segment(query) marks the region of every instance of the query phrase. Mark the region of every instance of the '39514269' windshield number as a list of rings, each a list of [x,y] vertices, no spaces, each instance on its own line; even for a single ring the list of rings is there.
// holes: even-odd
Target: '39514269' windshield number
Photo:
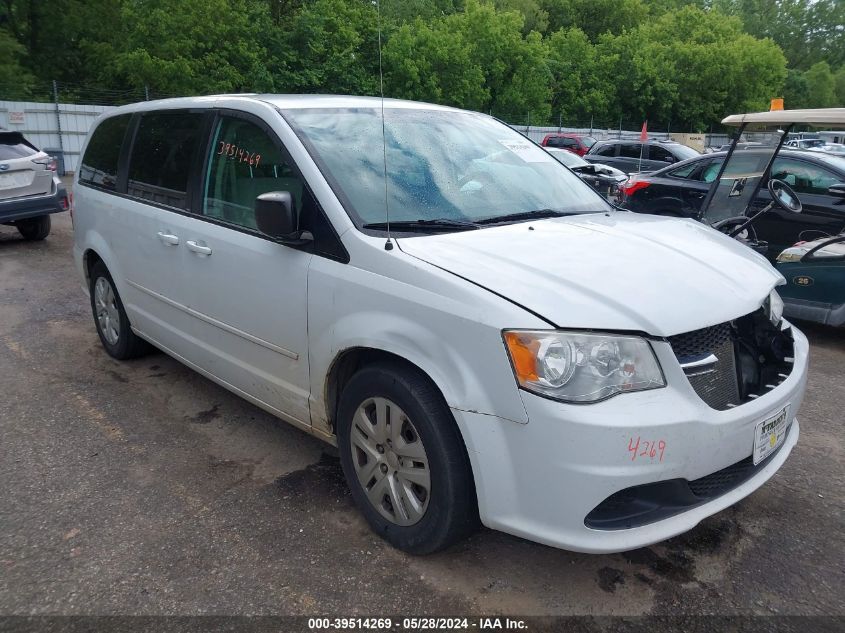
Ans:
[[[659,463],[663,461],[666,444],[665,440],[642,440],[640,436],[629,438],[628,450],[631,455],[631,462],[639,458],[647,458],[650,460],[658,459]]]
[[[217,155],[225,155],[231,158],[238,160],[238,162],[247,162],[250,166],[257,167],[261,159],[261,155],[258,153],[249,152],[243,148],[231,143],[227,143],[224,141],[219,141],[219,147]]]

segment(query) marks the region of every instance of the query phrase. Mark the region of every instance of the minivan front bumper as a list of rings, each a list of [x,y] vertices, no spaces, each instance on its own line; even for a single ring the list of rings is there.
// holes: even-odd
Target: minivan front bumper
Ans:
[[[521,391],[529,422],[524,425],[473,412],[453,410],[465,439],[474,473],[482,522],[487,526],[545,544],[576,551],[599,553],[625,551],[658,542],[689,530],[701,520],[733,504],[758,488],[780,468],[797,442],[800,427],[795,417],[801,404],[806,386],[808,345],[806,337],[793,327],[794,363],[788,378],[774,389],[752,401],[722,412],[710,408],[699,398],[684,375],[668,343],[654,341],[653,346],[667,377],[667,388],[620,395],[600,403],[573,406]],[[614,495],[631,496],[656,489],[664,492],[649,498],[659,506],[661,498],[677,507],[647,516],[630,528],[618,522],[605,523],[606,529],[597,529],[587,516]],[[756,466],[750,467],[756,425],[785,409],[790,425],[779,450]],[[663,446],[661,461],[659,451],[631,451],[632,446],[646,446]],[[686,481],[703,496],[690,500]]]

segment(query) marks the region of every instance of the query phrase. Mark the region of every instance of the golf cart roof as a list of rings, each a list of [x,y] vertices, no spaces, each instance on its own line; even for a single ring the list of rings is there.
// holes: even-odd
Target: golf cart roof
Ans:
[[[807,109],[785,110],[731,115],[722,120],[723,125],[739,126],[745,124],[780,125],[799,124],[810,125],[815,127],[830,128],[834,127],[845,128],[845,108],[827,108],[823,109]]]

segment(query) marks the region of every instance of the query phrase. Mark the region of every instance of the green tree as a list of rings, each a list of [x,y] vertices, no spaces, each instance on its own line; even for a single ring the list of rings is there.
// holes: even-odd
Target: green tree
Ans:
[[[837,105],[841,107],[845,107],[845,65],[842,65],[834,76],[835,84],[835,89],[837,101]]]
[[[782,48],[792,68],[805,70],[818,61],[826,61],[832,66],[837,67],[845,62],[845,2],[837,0],[712,0],[715,8],[722,12],[738,16],[749,34],[759,38],[770,37]]]
[[[827,63],[822,61],[811,66],[804,74],[804,79],[807,90],[806,107],[815,108],[833,107],[836,103],[837,99],[835,89],[835,79],[830,67]]]
[[[4,99],[25,100],[30,97],[34,82],[34,78],[31,74],[22,64],[26,54],[26,49],[7,31],[0,29],[0,91]]]
[[[552,80],[552,112],[571,124],[577,121],[585,122],[594,116],[600,119],[607,115],[611,96],[614,92],[613,79],[607,71],[612,66],[615,59],[599,57],[596,47],[591,44],[586,34],[578,28],[572,27],[568,29],[562,29],[552,34],[548,41],[549,54],[548,63]]]
[[[614,38],[609,36],[602,39],[599,46],[603,56],[617,59],[615,74],[621,79],[617,87],[617,100],[621,115],[644,117],[700,130],[729,113],[767,109],[771,98],[780,95],[786,76],[786,61],[780,49],[770,40],[760,40],[743,33],[740,20],[712,11],[704,11],[694,6],[687,6]]]
[[[184,94],[273,90],[273,79],[267,69],[269,55],[264,43],[271,26],[266,4],[249,0],[137,0],[123,3],[120,22],[125,25],[121,41],[115,48],[113,65],[105,70],[113,82],[133,86],[149,85],[157,92]]]
[[[784,100],[784,107],[787,109],[800,109],[808,107],[808,87],[804,71],[789,69],[785,83],[783,94]]]
[[[526,35],[532,31],[536,31],[540,33],[545,33],[549,25],[548,13],[541,7],[537,0],[495,0],[495,6],[500,11],[516,11],[522,14],[524,21],[523,30],[523,34]]]
[[[540,5],[549,15],[549,30],[554,31],[576,27],[585,32],[591,41],[597,41],[600,35],[608,33],[616,35],[639,25],[649,17],[649,7],[643,0],[540,0]]]
[[[375,5],[359,0],[316,0],[305,5],[293,19],[287,32],[280,35],[276,49],[276,57],[279,61],[279,68],[275,72],[281,90],[288,92],[320,92],[373,95],[379,94],[378,55],[378,20]]]
[[[489,101],[489,92],[485,86],[485,78],[482,68],[473,58],[473,50],[461,32],[449,29],[444,21],[434,22],[431,28],[419,19],[412,25],[405,24],[393,34],[384,49],[385,85],[386,92],[389,96],[426,101],[476,110],[482,110]]]

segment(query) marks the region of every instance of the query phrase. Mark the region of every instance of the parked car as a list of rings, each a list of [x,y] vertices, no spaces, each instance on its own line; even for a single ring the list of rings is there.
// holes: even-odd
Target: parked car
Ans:
[[[51,228],[50,214],[66,211],[69,207],[67,192],[56,173],[56,163],[54,159],[28,141],[21,133],[0,130],[0,223],[16,227],[25,240],[43,240],[48,236]]]
[[[808,360],[808,339],[781,317],[775,286],[781,277],[747,247],[698,223],[643,216],[616,209],[542,149],[493,117],[436,105],[349,96],[218,96],[146,102],[109,110],[92,127],[76,178],[74,261],[90,297],[94,324],[105,351],[118,360],[141,355],[151,343],[215,382],[309,433],[336,445],[352,497],[372,528],[396,547],[419,554],[449,546],[482,524],[546,544],[587,552],[625,551],[672,537],[752,493],[781,467],[797,442]]]
[[[754,226],[758,238],[770,242],[766,256],[773,261],[782,250],[798,241],[806,231],[816,230],[828,235],[836,235],[845,230],[845,197],[833,186],[845,184],[845,159],[832,155],[806,151],[782,150],[773,163],[772,176],[785,182],[794,189],[803,204],[804,210],[802,214],[791,214],[777,208],[755,221]],[[721,152],[702,156],[647,174],[635,175],[621,186],[621,206],[636,212],[700,219],[702,206],[724,162],[727,153]],[[733,160],[741,160],[750,172],[758,168],[760,163],[767,160],[773,150],[749,149]],[[765,187],[760,187],[754,206],[759,209],[768,203],[770,196]]]
[[[628,176],[615,168],[597,163],[589,163],[579,156],[563,149],[547,148],[548,152],[559,162],[568,167],[578,175],[581,179],[589,184],[600,193],[610,198],[616,199],[619,194],[619,186],[627,180]]]
[[[651,171],[663,168],[668,164],[672,164],[701,155],[697,151],[679,143],[670,141],[648,141],[644,144],[637,140],[611,140],[597,142],[584,157],[587,161],[605,164],[613,167],[627,174],[643,171]]]
[[[828,153],[841,156],[845,156],[845,144],[839,143],[826,143],[823,145],[810,148],[809,147],[810,151],[816,151],[821,152]]]
[[[845,326],[845,234],[837,236],[829,236],[798,243],[782,252],[777,258],[776,268],[785,278],[786,284],[778,289],[785,303],[785,312],[792,318],[808,320],[834,326]]]
[[[811,149],[821,147],[826,144],[824,140],[817,138],[802,138],[800,139],[792,139],[788,140],[784,143],[784,147],[799,149]]]
[[[541,143],[544,147],[565,149],[580,156],[586,154],[591,147],[597,142],[596,139],[590,136],[572,133],[552,133],[545,136]]]
[[[741,142],[736,144],[736,149],[740,150],[757,148],[766,147],[766,143],[756,142]],[[725,144],[713,151],[728,151],[732,144]]]

